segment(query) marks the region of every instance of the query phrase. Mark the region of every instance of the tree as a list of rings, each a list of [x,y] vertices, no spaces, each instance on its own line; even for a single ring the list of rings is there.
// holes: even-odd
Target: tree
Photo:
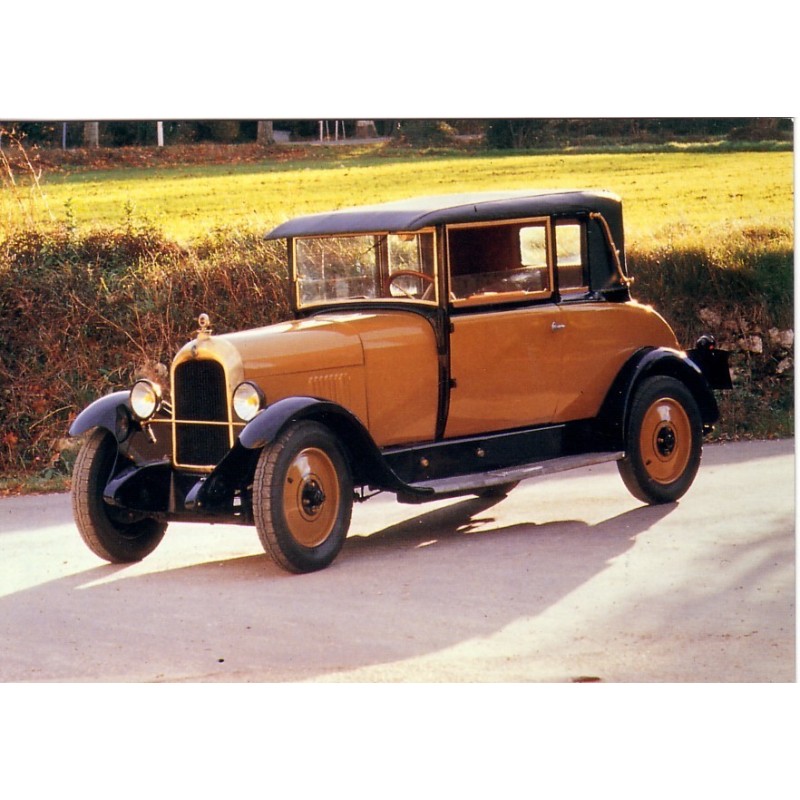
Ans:
[[[99,122],[84,122],[84,142],[87,147],[91,148],[95,148],[99,147]]]
[[[257,143],[264,145],[270,145],[274,143],[274,138],[273,121],[258,121],[257,134]]]
[[[550,133],[550,121],[545,119],[502,119],[498,120],[490,120],[486,136],[487,143],[491,148],[506,149],[523,149],[541,145],[546,142]]]

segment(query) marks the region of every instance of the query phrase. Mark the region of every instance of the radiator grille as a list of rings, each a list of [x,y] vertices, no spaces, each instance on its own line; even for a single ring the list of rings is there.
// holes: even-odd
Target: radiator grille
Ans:
[[[209,466],[217,464],[230,448],[230,428],[228,414],[228,404],[225,372],[221,364],[212,360],[194,360],[182,363],[176,368],[174,377],[175,457],[178,464],[188,466]]]

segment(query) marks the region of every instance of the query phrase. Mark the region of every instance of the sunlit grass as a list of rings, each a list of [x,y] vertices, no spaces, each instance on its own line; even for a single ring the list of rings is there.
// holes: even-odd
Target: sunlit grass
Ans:
[[[705,226],[730,221],[758,224],[791,224],[793,212],[793,156],[792,152],[698,153],[634,153],[579,155],[524,155],[490,154],[476,156],[381,158],[368,152],[346,157],[333,152],[314,160],[226,166],[119,170],[42,178],[43,200],[37,213],[44,221],[52,214],[63,219],[67,208],[77,224],[115,226],[131,218],[147,220],[177,240],[188,241],[216,228],[233,226],[263,230],[296,215],[423,194],[522,188],[595,188],[612,190],[624,198],[628,240],[659,236],[667,227],[684,224],[701,232]]]

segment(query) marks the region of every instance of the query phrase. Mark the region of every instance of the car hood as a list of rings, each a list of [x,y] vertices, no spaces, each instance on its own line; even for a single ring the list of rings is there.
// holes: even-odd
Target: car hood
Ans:
[[[240,355],[246,378],[256,374],[284,374],[317,370],[337,369],[349,366],[358,366],[364,364],[364,354],[361,340],[352,318],[317,316],[313,318],[287,322],[213,337],[232,345]]]

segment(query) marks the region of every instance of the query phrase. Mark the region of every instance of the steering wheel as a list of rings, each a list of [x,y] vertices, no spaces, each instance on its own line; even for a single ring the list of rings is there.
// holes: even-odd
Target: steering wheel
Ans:
[[[434,283],[434,278],[431,276],[425,273],[413,270],[399,270],[390,274],[388,283],[390,290],[396,278],[409,277],[418,278],[429,283],[431,287]],[[416,299],[414,296],[401,286],[394,287],[411,299]]]

